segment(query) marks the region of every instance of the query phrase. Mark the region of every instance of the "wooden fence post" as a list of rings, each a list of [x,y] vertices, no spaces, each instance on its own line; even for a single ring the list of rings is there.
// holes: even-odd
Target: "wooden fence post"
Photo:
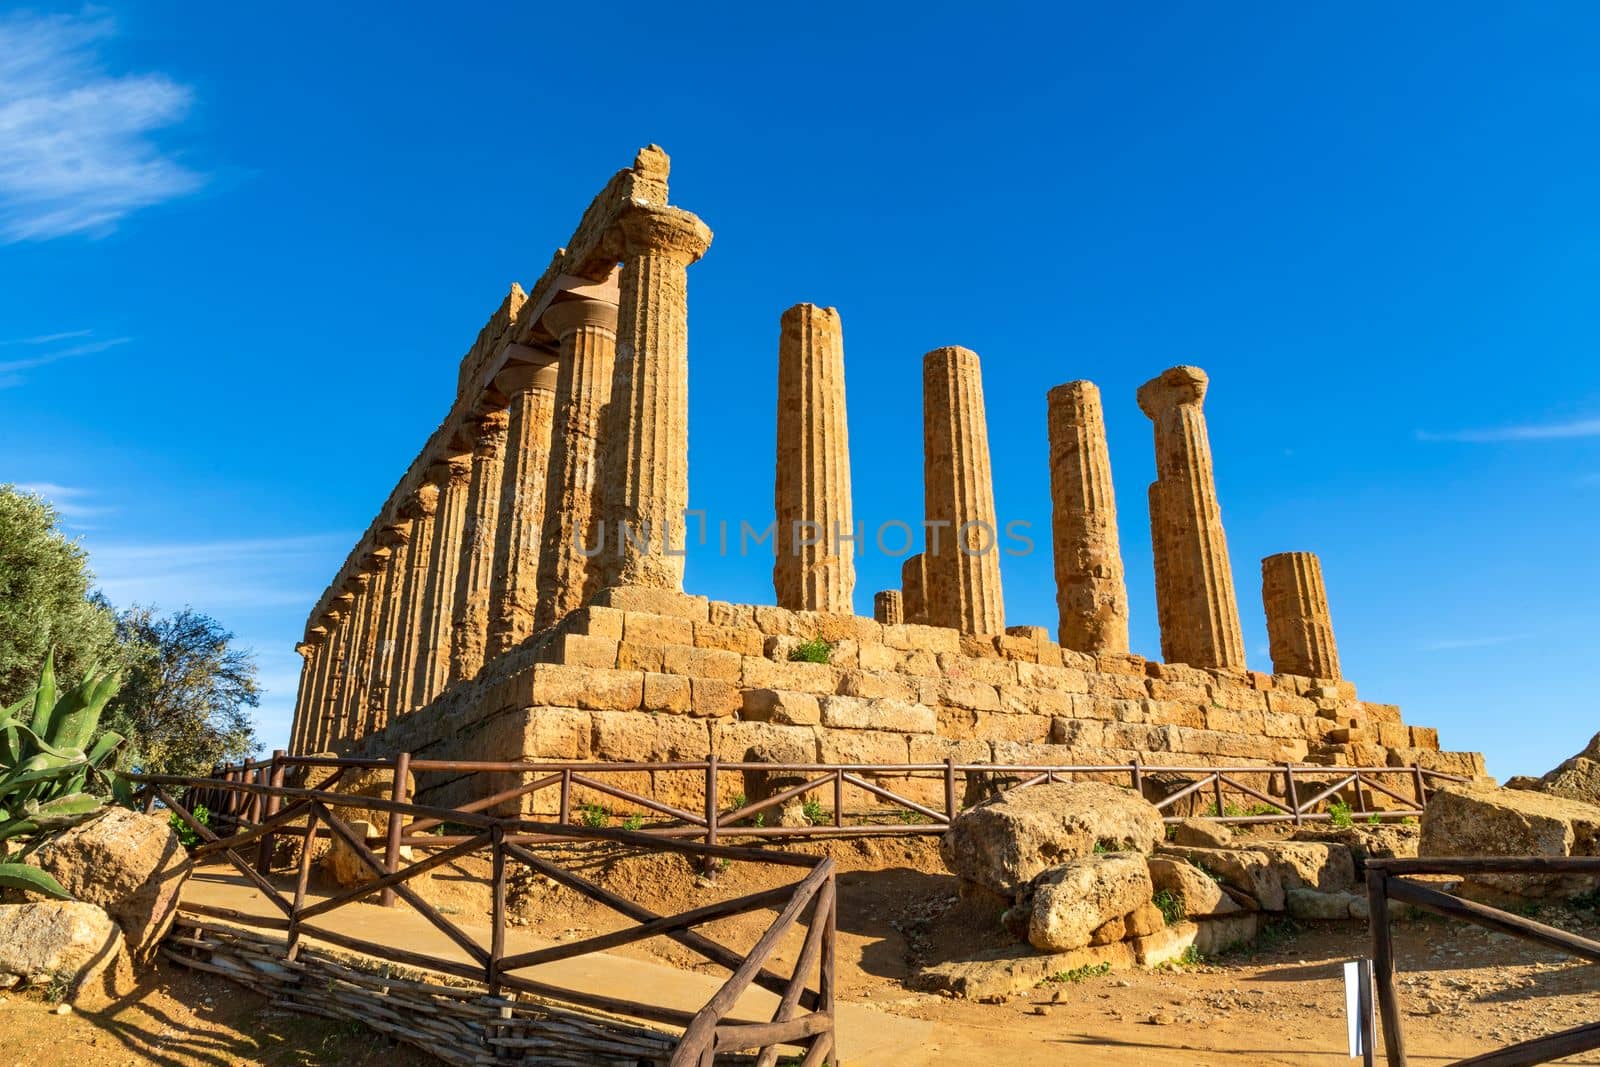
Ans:
[[[1298,799],[1293,765],[1287,762],[1284,766],[1286,795],[1293,818],[1294,825],[1299,826],[1303,825],[1303,816]]]
[[[953,757],[947,756],[945,760],[944,785],[945,811],[947,822],[953,823],[957,813],[955,789],[955,780],[954,761]]]
[[[1369,867],[1366,873],[1369,902],[1369,916],[1371,947],[1387,1063],[1391,1067],[1408,1067],[1401,1027],[1400,1010],[1394,983],[1395,969],[1392,936],[1388,906],[1388,873],[1380,868]]]
[[[401,812],[394,811],[389,813],[385,854],[385,874],[391,874],[398,871],[404,818]],[[409,768],[411,757],[410,752],[401,752],[395,759],[391,798],[395,803],[402,804],[409,802],[408,782],[410,775]],[[381,905],[385,907],[396,907],[396,894],[391,886],[382,890]]]
[[[704,813],[706,824],[705,838],[707,845],[714,846],[718,843],[718,816],[719,812],[718,787],[718,756],[714,753],[708,753],[706,760],[705,781]],[[704,863],[705,872],[709,875],[715,868],[715,861],[708,855]]]
[[[276,831],[263,835],[259,843],[257,855],[257,869],[262,875],[270,874],[272,857],[276,834]],[[285,769],[283,762],[286,753],[282,749],[273,751],[266,784],[273,790],[282,789]],[[262,821],[268,821],[277,814],[281,807],[281,797],[274,792],[265,796]]]
[[[497,824],[491,828],[490,837],[492,856],[492,914],[491,941],[489,958],[486,968],[486,981],[488,996],[495,997],[500,996],[500,967],[504,954],[506,915],[506,874],[505,853],[503,844],[504,828]]]

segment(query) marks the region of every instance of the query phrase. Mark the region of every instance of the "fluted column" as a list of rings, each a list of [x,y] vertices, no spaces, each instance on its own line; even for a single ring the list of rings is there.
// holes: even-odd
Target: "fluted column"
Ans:
[[[343,675],[335,737],[339,740],[353,740],[356,736],[356,723],[360,710],[364,705],[365,691],[362,667],[364,649],[368,630],[370,598],[366,595],[371,579],[370,572],[360,571],[347,579],[344,587],[353,599],[346,620],[348,635],[341,658],[343,663]]]
[[[554,431],[551,435],[537,573],[537,605],[531,630],[542,630],[580,606],[598,590],[603,561],[585,554],[600,543],[600,489],[608,476],[602,469],[604,446],[601,436],[610,400],[616,354],[617,306],[604,301],[586,298],[554,303],[542,320],[561,345],[554,387]]]
[[[350,633],[350,609],[354,599],[349,594],[343,593],[334,599],[327,615],[330,621],[330,633],[327,650],[330,660],[324,691],[322,712],[318,734],[317,751],[329,751],[332,743],[340,736],[339,723],[346,668],[345,660]]]
[[[999,558],[999,543],[979,360],[975,352],[955,346],[930,351],[924,358],[924,480],[927,529],[925,603],[929,623],[978,634],[1001,634],[1005,629]]]
[[[333,621],[325,613],[316,626],[312,627],[309,637],[315,648],[311,686],[304,710],[305,722],[300,734],[302,751],[308,753],[322,751],[319,747],[326,704],[326,691],[331,675]]]
[[[1209,380],[1202,370],[1181,365],[1167,370],[1138,389],[1138,406],[1153,420],[1158,478],[1152,489],[1152,530],[1163,657],[1170,662],[1217,668],[1244,668],[1245,656],[1237,602],[1216,490],[1211,453],[1202,405]]]
[[[779,347],[775,507],[777,523],[773,577],[778,607],[853,614],[854,542],[835,537],[835,531],[854,536],[841,324],[837,309],[800,303],[782,314]]]
[[[426,473],[427,480],[439,488],[438,507],[432,521],[432,537],[423,596],[412,704],[417,708],[431,701],[448,684],[451,626],[461,553],[461,543],[472,465],[471,454],[455,454],[431,466]]]
[[[709,228],[693,214],[670,207],[637,206],[618,222],[624,260],[619,279],[619,311],[615,368],[604,440],[606,551],[595,558],[604,561],[601,585],[638,585],[682,591],[685,512],[688,502],[687,439],[687,338],[686,267],[702,256],[712,240]]]
[[[486,412],[477,421],[461,542],[461,550],[451,627],[449,682],[474,677],[484,664],[488,637],[491,583],[494,568],[509,417],[505,409]]]
[[[1318,557],[1310,552],[1285,552],[1262,559],[1263,599],[1274,672],[1335,680],[1341,677],[1328,600]]]
[[[902,562],[901,573],[902,610],[904,623],[924,624],[928,622],[926,593],[927,581],[925,553],[918,553],[908,557]]]
[[[287,752],[298,755],[301,751],[302,737],[308,721],[307,706],[314,683],[316,646],[308,641],[296,643],[295,650],[302,658],[302,666],[297,691]]]
[[[364,738],[369,731],[374,663],[377,657],[378,632],[381,615],[383,586],[390,559],[388,548],[376,548],[360,561],[367,581],[357,601],[361,621],[353,666],[355,683],[350,704],[348,735],[352,739]]]
[[[384,571],[373,653],[367,711],[369,733],[384,729],[395,713],[395,696],[393,685],[405,586],[410,568],[409,549],[412,519],[398,518],[381,530],[378,536],[379,542],[389,553],[388,564]]]
[[[1107,437],[1099,389],[1089,381],[1074,381],[1051,389],[1046,396],[1052,500],[1052,524],[1059,627],[1058,640],[1063,647],[1088,653],[1129,651],[1128,601],[1120,549]]]
[[[440,494],[439,486],[425,481],[402,503],[402,515],[412,522],[406,565],[395,629],[396,639],[389,703],[391,719],[404,715],[420,705],[416,681],[419,657],[424,646],[425,595],[431,570],[434,530]]]
[[[876,592],[874,596],[874,617],[877,622],[887,625],[899,625],[905,622],[902,591],[891,589]]]

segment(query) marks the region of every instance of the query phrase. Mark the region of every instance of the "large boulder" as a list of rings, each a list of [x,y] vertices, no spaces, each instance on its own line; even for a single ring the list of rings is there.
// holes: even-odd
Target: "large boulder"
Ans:
[[[1476,785],[1451,785],[1434,792],[1423,814],[1419,853],[1422,857],[1473,857],[1600,856],[1600,806],[1540,792],[1502,789]],[[1577,896],[1595,889],[1600,879],[1592,875],[1531,874],[1483,874],[1462,880],[1466,889],[1481,888],[1522,898],[1559,898]]]
[[[322,859],[322,865],[336,884],[342,887],[354,887],[374,881],[379,877],[366,862],[339,836],[332,835],[328,849]],[[362,819],[348,819],[347,824],[356,837],[366,839],[368,849],[382,859],[386,847],[371,840],[375,836],[381,836],[374,825]],[[403,867],[413,862],[415,858],[410,846],[401,846],[398,856],[399,864]]]
[[[105,911],[97,905],[79,901],[48,901],[0,906],[0,985],[64,981],[73,991],[114,964],[124,950],[123,932]]]
[[[1153,888],[1145,858],[1137,853],[1112,853],[1077,858],[1043,872],[1034,886],[1027,940],[1037,949],[1058,952],[1122,939],[1126,932],[1126,917],[1152,902]],[[1109,923],[1121,922],[1123,926],[1098,938],[1095,934]]]
[[[1039,785],[1017,790],[958,815],[943,837],[940,854],[948,868],[958,876],[1005,896],[1015,896],[1041,873],[1068,860],[1092,855],[1097,847],[1114,851],[1150,852],[1165,836],[1160,812],[1134,792],[1105,783],[1075,782]]]
[[[1600,806],[1600,734],[1595,734],[1585,749],[1538,779],[1518,778],[1507,781],[1507,787],[1534,790]]]
[[[35,861],[79,901],[101,906],[120,927],[136,962],[149,962],[175,916],[180,891],[189,874],[188,854],[166,819],[114,807],[92,820],[66,831],[39,848]]]
[[[1337,842],[1268,841],[1251,844],[1251,850],[1265,854],[1273,860],[1285,888],[1307,888],[1323,892],[1337,892],[1351,889],[1355,880],[1354,865],[1350,848]]]
[[[373,768],[347,768],[332,786],[330,791],[343,795],[388,800],[392,799],[394,784],[394,772],[391,767]],[[389,813],[382,810],[343,805],[330,807],[335,817],[347,823],[357,820],[368,822],[378,837],[386,836],[388,830]],[[323,788],[333,771],[325,768],[310,768],[307,788]],[[416,798],[415,776],[408,773],[406,797]]]
[[[1250,910],[1280,912],[1284,910],[1284,889],[1282,869],[1274,857],[1253,847],[1228,849],[1169,846],[1162,847],[1162,855],[1184,860],[1216,880],[1242,898]]]

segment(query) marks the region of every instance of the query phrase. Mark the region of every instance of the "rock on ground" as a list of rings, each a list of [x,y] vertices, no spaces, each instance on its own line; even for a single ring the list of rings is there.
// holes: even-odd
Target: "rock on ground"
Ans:
[[[0,905],[0,976],[14,976],[29,984],[64,979],[74,990],[112,965],[124,951],[123,932],[105,911],[97,905],[79,901],[49,901],[36,903]]]
[[[1015,896],[1042,872],[1065,861],[1092,855],[1097,845],[1114,850],[1149,852],[1164,838],[1164,827],[1158,810],[1131,790],[1099,782],[1075,782],[1039,785],[1020,789],[958,815],[944,836],[940,851],[946,865],[955,875],[1006,896]]]
[[[1423,815],[1419,854],[1426,857],[1521,856],[1600,856],[1600,807],[1540,792],[1451,785],[1435,791]],[[1483,874],[1462,881],[1469,891],[1476,887],[1524,898],[1570,898],[1594,890],[1600,883],[1600,876],[1551,874]]]
[[[37,863],[78,900],[102,907],[121,928],[133,957],[140,963],[149,962],[175,916],[180,891],[189,874],[188,854],[166,819],[114,807],[98,817],[61,834],[37,850]]]
[[[1137,853],[1115,853],[1077,858],[1043,873],[1034,885],[1027,939],[1038,950],[1060,952],[1087,946],[1093,941],[1097,930],[1151,902],[1153,889],[1145,858]],[[1125,926],[1100,938],[1103,943],[1122,939],[1126,931]]]
[[[1182,846],[1217,848],[1227,847],[1233,842],[1233,834],[1226,824],[1199,818],[1187,818],[1174,823],[1169,829],[1168,837],[1172,843]]]
[[[1160,854],[1186,861],[1246,898],[1248,907],[1270,912],[1281,912],[1284,908],[1284,887],[1280,865],[1267,853],[1252,848],[1182,848],[1175,846],[1164,846]]]
[[[1267,854],[1274,862],[1286,888],[1303,887],[1326,892],[1346,891],[1355,883],[1354,863],[1348,846],[1334,842],[1269,841],[1251,844],[1253,850]]]
[[[375,880],[378,876],[342,838],[335,835],[331,839],[329,848],[322,860],[323,867],[340,887],[355,887]],[[371,839],[375,836],[382,836],[375,825],[361,819],[352,819],[345,822],[358,838],[365,837],[368,842],[368,848],[382,858],[383,846],[373,846]],[[410,846],[401,846],[399,860],[402,866],[415,861]]]

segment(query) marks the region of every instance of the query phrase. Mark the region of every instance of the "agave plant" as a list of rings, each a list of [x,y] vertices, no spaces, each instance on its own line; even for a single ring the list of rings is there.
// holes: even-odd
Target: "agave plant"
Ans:
[[[57,695],[52,655],[48,655],[33,695],[0,712],[0,886],[32,890],[67,900],[69,894],[47,873],[24,863],[5,861],[15,841],[22,847],[12,858],[26,856],[51,834],[80,823],[101,811],[107,798],[85,791],[92,781],[125,793],[125,784],[109,775],[109,762],[124,738],[110,730],[95,738],[100,717],[120,683],[115,673],[91,668],[79,684]]]

